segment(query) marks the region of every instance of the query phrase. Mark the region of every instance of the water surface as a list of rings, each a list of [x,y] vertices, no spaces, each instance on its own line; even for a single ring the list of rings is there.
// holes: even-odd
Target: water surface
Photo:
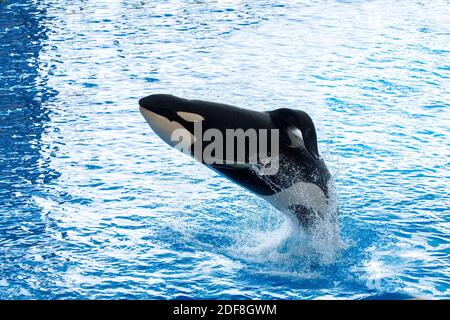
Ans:
[[[212,298],[310,299],[379,297],[388,293],[450,299],[450,204],[449,185],[450,129],[450,10],[448,1],[283,1],[104,1],[0,1],[0,299],[125,298],[135,299]],[[320,149],[335,176],[340,206],[340,231],[336,234],[326,229],[309,239],[264,201],[167,146],[148,127],[138,110],[137,99],[152,93],[170,93],[189,98],[213,100],[261,111],[285,107],[302,109],[309,113],[316,123]]]

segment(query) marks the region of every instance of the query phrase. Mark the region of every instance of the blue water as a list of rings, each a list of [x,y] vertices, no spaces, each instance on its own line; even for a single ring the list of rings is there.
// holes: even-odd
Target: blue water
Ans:
[[[450,299],[450,197],[449,192],[450,124],[450,6],[447,1],[180,1],[0,0],[0,299],[121,298],[139,299],[172,298],[354,299],[411,296]],[[170,93],[185,97],[223,102],[262,111],[285,107],[307,110],[316,123],[320,149],[334,175],[339,199],[340,223],[309,236],[259,198],[167,146],[148,127],[138,110],[137,99],[152,93]]]

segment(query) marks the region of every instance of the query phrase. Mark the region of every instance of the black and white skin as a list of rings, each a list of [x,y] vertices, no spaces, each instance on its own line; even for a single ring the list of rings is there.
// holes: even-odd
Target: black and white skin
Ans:
[[[304,226],[309,226],[313,218],[319,216],[328,209],[330,202],[330,173],[318,150],[316,130],[313,122],[309,115],[303,111],[285,108],[264,112],[249,110],[229,105],[199,100],[190,100],[164,94],[153,94],[139,100],[140,112],[153,130],[160,138],[172,147],[180,148],[180,140],[174,141],[173,137],[176,129],[191,138],[181,141],[185,151],[205,165],[259,196]],[[267,159],[257,158],[257,163],[249,161],[251,155],[249,151],[240,157],[241,161],[234,159],[206,159],[196,156],[194,150],[206,151],[212,139],[204,139],[203,132],[207,132],[209,128],[221,133],[226,137],[226,131],[232,129],[242,132],[252,129],[257,133],[274,130],[278,131],[277,170],[268,173],[263,170],[268,166]],[[195,130],[195,125],[201,123],[202,134]],[[267,134],[268,146],[274,137]],[[226,154],[224,150],[216,154]]]

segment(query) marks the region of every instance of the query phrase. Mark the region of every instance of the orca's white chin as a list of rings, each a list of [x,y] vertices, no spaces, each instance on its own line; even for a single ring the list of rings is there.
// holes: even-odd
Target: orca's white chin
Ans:
[[[172,121],[165,117],[147,109],[139,105],[140,112],[146,121],[155,133],[164,141],[169,145],[173,147],[179,142],[173,135],[175,131],[179,136],[180,132],[191,138],[191,141],[195,141],[194,137],[192,136],[190,132],[185,129],[181,124],[176,121]]]

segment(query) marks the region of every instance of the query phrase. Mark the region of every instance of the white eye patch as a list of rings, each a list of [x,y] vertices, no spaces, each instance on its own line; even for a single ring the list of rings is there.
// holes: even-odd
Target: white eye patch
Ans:
[[[297,128],[295,127],[288,127],[287,129],[287,133],[290,140],[290,144],[289,147],[294,148],[302,147],[305,148],[304,142],[301,131]]]
[[[179,111],[181,112],[177,112],[177,115],[184,119],[185,120],[191,122],[196,122],[200,121],[205,120],[202,116],[194,113],[187,112],[183,112]]]

